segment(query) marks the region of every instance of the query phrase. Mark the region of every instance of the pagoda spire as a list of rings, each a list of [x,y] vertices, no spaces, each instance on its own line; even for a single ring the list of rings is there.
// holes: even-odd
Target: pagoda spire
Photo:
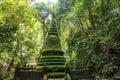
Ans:
[[[45,41],[45,45],[43,47],[43,51],[46,50],[62,50],[59,37],[58,31],[56,25],[55,17],[54,10],[54,6],[53,9],[52,15],[52,19],[51,23],[52,21],[51,26],[48,30],[48,34],[47,37]]]
[[[49,30],[49,32],[59,32],[57,30],[56,23],[54,10],[54,6],[53,5],[52,17],[52,21],[51,26]]]

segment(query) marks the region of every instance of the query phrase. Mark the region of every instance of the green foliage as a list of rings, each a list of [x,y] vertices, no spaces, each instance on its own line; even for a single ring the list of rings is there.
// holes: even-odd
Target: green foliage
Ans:
[[[43,2],[39,3],[37,3],[35,4],[35,8],[40,12],[42,16],[46,18],[47,17],[49,16],[45,16],[49,13],[51,13],[51,6],[46,4]]]
[[[91,66],[95,67],[97,80],[98,79],[103,78],[111,78],[115,75],[116,75],[120,73],[119,69],[120,61],[119,63],[120,57],[120,23],[119,25],[120,19],[120,1],[118,0],[59,0],[57,4],[54,7],[56,19],[55,22],[57,23],[57,27],[59,30],[59,34],[63,49],[66,53],[65,55],[67,59],[68,65],[69,66],[73,67],[77,67],[84,66],[84,67]],[[9,64],[14,60],[13,64],[17,64],[19,63],[23,65],[31,61],[37,60],[39,52],[43,43],[47,30],[45,26],[50,26],[45,24],[50,24],[50,19],[47,17],[52,14],[52,13],[50,5],[46,5],[45,3],[38,3],[34,5],[37,10],[34,9],[32,5],[31,5],[25,0],[3,0],[5,1],[0,1],[0,56],[0,61],[1,63],[3,59],[7,59],[5,61]],[[7,76],[6,72],[2,72],[4,73],[0,73],[0,76],[5,78]],[[62,57],[51,56],[55,59],[58,58],[63,59],[63,55]],[[57,37],[49,37],[52,38],[50,39],[55,38],[55,41],[59,41]],[[45,58],[52,58],[50,57],[42,57]],[[6,55],[3,54],[8,54],[6,58]],[[48,47],[49,48],[50,44]]]
[[[5,59],[0,58],[0,61],[4,61],[5,62],[11,66],[19,64],[22,66],[27,64],[30,60],[32,61],[38,60],[36,59],[40,56],[35,56],[39,54],[39,50],[41,49],[43,38],[43,33],[42,29],[43,23],[42,25],[41,19],[37,10],[35,10],[33,6],[29,4],[26,0],[6,0],[1,3],[0,4],[0,54],[1,56],[3,52],[9,56]],[[8,67],[9,69],[9,66]]]
[[[45,29],[50,25],[50,17],[52,14],[52,6],[49,6],[52,4],[48,3],[49,4],[42,2],[40,3],[35,3],[35,5],[34,5],[36,10],[40,11],[39,12],[39,16],[41,17],[43,25]],[[46,34],[46,31],[44,31],[44,34]]]
[[[91,66],[95,67],[96,73],[97,71],[96,75],[100,75],[100,76],[108,78],[112,78],[112,77],[120,72],[118,69],[120,69],[119,65],[120,63],[118,62],[120,57],[120,38],[119,40],[120,34],[119,32],[120,28],[120,23],[119,25],[120,18],[119,9],[120,1],[116,0],[110,0],[112,1],[104,0],[75,0],[77,1],[71,0],[60,0],[64,2],[63,3],[59,2],[60,5],[57,6],[57,10],[56,14],[59,21],[61,32],[62,44],[65,44],[66,41],[69,48],[62,46],[67,49],[66,53],[67,51],[66,57],[68,60],[69,67],[70,66],[76,67],[81,66]],[[74,1],[75,4],[73,5],[70,4],[69,1]],[[70,33],[66,35],[67,31],[65,33],[66,29]],[[66,8],[69,6],[69,9]],[[67,36],[66,37],[63,36],[65,35]],[[65,4],[68,3],[67,5]],[[66,39],[65,41],[64,38]]]
[[[7,71],[0,71],[0,79],[6,79],[9,75]]]

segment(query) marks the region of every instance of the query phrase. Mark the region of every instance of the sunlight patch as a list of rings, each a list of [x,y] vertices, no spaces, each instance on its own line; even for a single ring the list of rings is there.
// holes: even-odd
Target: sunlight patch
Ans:
[[[47,3],[50,2],[55,4],[56,2],[57,4],[57,0],[35,0],[35,2],[43,2]]]

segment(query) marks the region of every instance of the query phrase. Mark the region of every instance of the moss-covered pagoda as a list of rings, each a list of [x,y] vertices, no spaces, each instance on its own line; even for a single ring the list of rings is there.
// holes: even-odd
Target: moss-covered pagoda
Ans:
[[[60,42],[59,34],[55,24],[54,18],[54,14],[53,17],[53,19],[52,26],[49,28],[47,36],[45,40],[45,43],[41,52],[41,54],[38,64],[37,69],[39,70],[43,70],[46,65],[47,69],[47,73],[48,79],[60,79],[60,80],[64,79],[65,73],[65,59],[63,55],[64,55],[64,51],[63,53]]]

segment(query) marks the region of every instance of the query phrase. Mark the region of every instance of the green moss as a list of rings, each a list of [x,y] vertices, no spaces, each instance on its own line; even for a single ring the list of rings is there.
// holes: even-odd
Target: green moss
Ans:
[[[48,65],[48,67],[47,65],[48,69],[64,69],[65,67],[65,65]],[[37,66],[36,68],[39,70],[43,69],[44,66]]]
[[[58,72],[60,73],[56,72],[52,72],[47,74],[49,76],[50,76],[54,75],[52,76],[59,75],[63,75],[64,77],[65,73],[66,72]]]
[[[42,63],[38,63],[38,65],[45,65],[43,64],[52,65],[64,65],[66,63],[64,62],[45,62],[47,63],[40,62]]]
[[[43,45],[43,50],[61,50],[61,46],[59,37],[56,33],[56,35],[52,34],[48,34],[47,38],[46,39],[44,47]]]
[[[47,74],[48,76],[51,75],[65,75],[65,72],[58,72],[60,73],[56,72],[52,72]]]
[[[41,59],[66,59],[62,56],[42,56]]]
[[[43,68],[43,66],[37,66],[36,69],[38,70],[42,70]]]
[[[49,35],[53,35],[58,36],[58,32],[48,32]]]
[[[48,78],[64,78],[65,74],[65,72],[52,72],[54,73],[49,73],[47,74]]]
[[[42,56],[48,56],[46,55],[52,56],[56,55],[61,56],[63,56],[64,52],[59,50],[46,50],[48,51],[44,51],[40,54],[42,54]]]
[[[43,60],[39,60],[39,62],[65,62],[67,60],[63,59],[41,59]]]

